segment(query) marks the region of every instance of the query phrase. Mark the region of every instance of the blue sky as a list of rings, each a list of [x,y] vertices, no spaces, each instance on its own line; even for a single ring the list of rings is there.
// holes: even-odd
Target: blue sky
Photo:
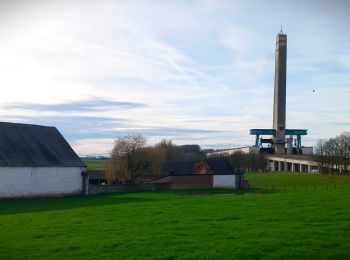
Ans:
[[[281,25],[288,36],[287,99],[287,128],[307,128],[310,134],[304,138],[304,145],[314,145],[317,139],[331,137],[350,129],[350,40],[348,11],[350,6],[346,1],[126,1],[4,1],[0,2],[0,84],[2,91],[0,98],[0,120],[56,126],[80,155],[107,153],[118,136],[135,133],[140,133],[146,136],[151,144],[165,138],[172,138],[177,144],[196,143],[205,148],[223,148],[254,144],[254,137],[249,135],[249,128],[270,128],[272,124],[272,115],[275,37]]]

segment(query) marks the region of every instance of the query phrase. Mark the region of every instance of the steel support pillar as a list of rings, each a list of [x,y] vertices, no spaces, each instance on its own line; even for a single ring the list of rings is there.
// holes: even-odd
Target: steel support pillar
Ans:
[[[261,136],[257,135],[256,134],[256,138],[255,145],[257,147],[259,147],[259,137]]]

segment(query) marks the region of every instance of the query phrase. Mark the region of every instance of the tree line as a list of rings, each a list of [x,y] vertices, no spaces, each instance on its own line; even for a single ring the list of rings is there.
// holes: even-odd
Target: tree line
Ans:
[[[350,132],[345,132],[335,137],[327,139],[320,139],[317,143],[315,149],[315,160],[318,162],[321,173],[332,174],[350,174]]]
[[[189,145],[175,145],[171,139],[164,139],[152,146],[147,145],[147,139],[143,136],[138,134],[136,135],[130,135],[121,137],[115,140],[114,146],[107,161],[107,179],[109,184],[122,183],[134,183],[138,176],[161,176],[162,167],[165,161],[198,161],[204,159],[206,155],[205,151],[201,150],[200,146],[195,144]],[[216,157],[225,157],[228,161],[233,169],[239,169],[249,171],[264,171],[266,168],[266,161],[263,155],[253,153],[247,154],[240,152],[236,152],[230,155],[225,153]]]
[[[266,171],[267,167],[267,162],[264,155],[251,152],[249,153],[244,153],[241,151],[237,151],[231,154],[225,153],[218,155],[213,155],[210,157],[225,157],[233,169],[238,169],[246,171]]]
[[[169,160],[199,160],[204,158],[204,153],[198,145],[176,145],[169,139],[164,139],[153,146],[147,146],[147,139],[141,135],[130,135],[121,137],[116,140],[113,148],[107,161],[107,166],[108,170],[107,175],[107,179],[109,184],[118,183],[134,183],[137,176],[160,176],[164,161]]]

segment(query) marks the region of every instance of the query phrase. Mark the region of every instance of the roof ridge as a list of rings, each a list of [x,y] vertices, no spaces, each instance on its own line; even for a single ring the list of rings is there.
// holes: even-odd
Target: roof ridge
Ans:
[[[4,122],[0,122],[0,167],[81,167],[85,167],[85,165],[56,127],[51,127],[38,125]]]
[[[0,121],[0,124],[7,124],[11,125],[9,124],[16,125],[30,126],[39,127],[54,128],[58,129],[54,126],[48,126],[35,124],[25,123],[9,122],[4,122]]]

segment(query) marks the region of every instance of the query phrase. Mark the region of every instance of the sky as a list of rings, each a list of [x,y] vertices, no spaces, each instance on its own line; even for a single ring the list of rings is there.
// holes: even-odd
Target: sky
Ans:
[[[199,144],[203,148],[228,148],[254,144],[254,136],[249,136],[249,128],[272,128],[275,38],[282,26],[288,38],[287,85],[287,128],[308,129],[308,136],[303,138],[303,145],[312,146],[318,139],[332,137],[350,129],[350,17],[348,13],[350,5],[349,1],[275,1],[205,0],[199,1],[161,0],[76,1],[0,0],[0,121],[56,126],[79,155],[105,154],[110,151],[116,138],[131,134],[143,134],[151,145],[165,138],[170,138],[177,144]]]

